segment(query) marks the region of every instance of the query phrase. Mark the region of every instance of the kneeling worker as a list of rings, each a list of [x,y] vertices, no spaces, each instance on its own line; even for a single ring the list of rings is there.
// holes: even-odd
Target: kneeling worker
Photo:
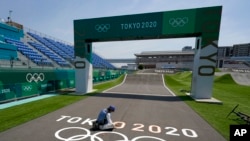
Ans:
[[[112,105],[111,104],[108,108],[101,110],[96,121],[96,122],[93,123],[93,128],[95,129],[106,130],[110,130],[114,129],[114,127],[113,123],[111,119],[111,113],[115,111],[115,107]]]

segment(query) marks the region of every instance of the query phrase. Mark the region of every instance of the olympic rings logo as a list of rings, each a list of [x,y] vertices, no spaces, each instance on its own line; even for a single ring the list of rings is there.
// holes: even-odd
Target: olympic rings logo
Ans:
[[[98,24],[96,25],[95,26],[95,30],[99,32],[107,32],[110,28],[110,24]]]
[[[40,74],[36,73],[33,73],[35,74],[28,73],[26,76],[26,80],[30,83],[33,81],[37,83],[39,81],[43,81],[45,77],[43,73],[38,73]]]
[[[28,86],[23,86],[23,90],[26,91],[31,91],[32,90],[32,86],[30,85],[26,85]]]
[[[104,134],[113,134],[118,135],[123,138],[118,140],[121,141],[136,141],[140,139],[149,139],[159,141],[167,141],[165,140],[157,137],[149,136],[142,136],[134,137],[133,139],[129,140],[127,136],[121,133],[117,132],[108,132],[106,131],[98,132],[92,135],[91,134],[89,130],[85,128],[81,127],[66,127],[68,128],[63,128],[59,130],[55,133],[55,137],[60,140],[65,141],[78,141],[86,139],[90,137],[90,141],[105,141],[100,137],[97,135]],[[73,130],[71,129],[76,130],[81,130],[76,132],[79,133],[83,132],[86,134],[80,134],[69,137],[68,138],[64,136],[63,138],[61,135],[64,130],[66,134],[67,133],[70,133],[70,131],[65,131],[68,130]]]
[[[169,24],[173,27],[183,27],[184,25],[188,23],[188,17],[184,17],[182,18],[173,18],[169,19]]]

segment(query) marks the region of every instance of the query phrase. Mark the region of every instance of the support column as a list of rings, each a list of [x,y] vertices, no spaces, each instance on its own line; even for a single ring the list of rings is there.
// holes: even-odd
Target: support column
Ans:
[[[211,99],[212,97],[213,84],[214,78],[214,74],[216,65],[217,49],[217,41],[215,41],[211,44],[202,47],[202,38],[197,38],[196,41],[196,49],[194,58],[193,75],[192,79],[191,96],[195,98],[196,99]]]
[[[84,53],[84,57],[76,56],[75,63],[75,78],[76,84],[75,82],[76,93],[83,93],[83,94],[87,93],[92,92],[93,86],[93,76],[92,71],[93,73],[92,58],[92,43],[81,43],[85,46],[82,49],[85,51],[80,51]]]

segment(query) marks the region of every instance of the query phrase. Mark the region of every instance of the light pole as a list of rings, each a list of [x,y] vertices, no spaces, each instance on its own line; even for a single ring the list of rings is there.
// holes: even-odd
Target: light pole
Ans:
[[[14,11],[10,10],[9,9],[9,13],[8,22],[11,22],[11,13]]]

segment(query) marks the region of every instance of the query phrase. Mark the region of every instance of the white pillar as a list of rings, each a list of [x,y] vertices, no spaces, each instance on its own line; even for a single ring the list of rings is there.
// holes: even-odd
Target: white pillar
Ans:
[[[76,57],[75,64],[75,79],[76,83],[75,89],[76,87],[76,93],[81,94],[85,94],[91,92],[92,92],[93,84],[93,80],[92,82],[93,76],[92,72],[93,68],[92,64],[85,58]]]
[[[212,94],[214,77],[214,73],[216,64],[217,48],[217,42],[215,43],[213,43],[202,48],[201,49],[201,38],[196,38],[200,40],[199,42],[196,42],[196,49],[194,59],[193,74],[192,78],[191,95],[193,97],[196,99],[210,99],[212,98]]]

